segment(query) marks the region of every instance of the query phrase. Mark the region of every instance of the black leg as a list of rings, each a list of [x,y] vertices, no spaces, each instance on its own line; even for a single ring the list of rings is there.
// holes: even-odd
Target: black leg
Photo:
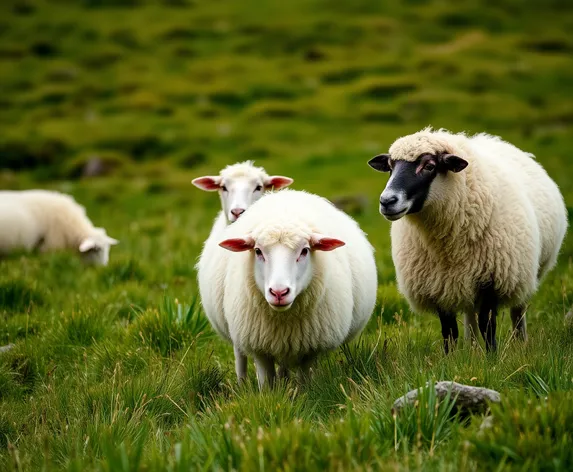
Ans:
[[[526,312],[526,305],[512,307],[510,311],[513,327],[516,338],[523,341],[527,340]]]
[[[449,353],[450,349],[454,347],[457,341],[459,335],[458,330],[457,322],[455,313],[449,312],[444,311],[439,309],[438,313],[441,323],[442,333],[444,344],[444,350],[447,355]]]
[[[479,328],[486,345],[486,351],[488,352],[497,350],[496,336],[496,322],[498,306],[498,300],[492,285],[480,291],[480,302],[478,320]]]

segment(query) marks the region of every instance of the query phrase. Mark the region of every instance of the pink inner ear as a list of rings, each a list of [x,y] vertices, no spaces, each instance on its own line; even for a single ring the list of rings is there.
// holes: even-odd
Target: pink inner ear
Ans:
[[[345,245],[346,243],[338,239],[327,237],[322,237],[315,242],[311,242],[311,246],[313,250],[327,251],[331,251]]]
[[[204,177],[200,177],[193,180],[192,184],[201,189],[205,191],[214,191],[219,190],[220,186],[220,179],[215,177],[206,176]]]
[[[265,184],[266,188],[273,188],[277,190],[288,186],[292,184],[293,183],[293,179],[283,176],[273,176],[269,178]]]
[[[223,241],[219,243],[221,247],[234,252],[240,252],[250,250],[254,248],[255,243],[252,238],[232,238]]]

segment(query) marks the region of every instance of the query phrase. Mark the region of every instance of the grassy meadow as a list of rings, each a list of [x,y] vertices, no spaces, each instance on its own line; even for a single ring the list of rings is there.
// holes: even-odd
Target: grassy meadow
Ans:
[[[573,303],[573,235],[567,236],[557,268],[550,274],[528,308],[529,341],[525,346],[511,341],[509,313],[504,312],[497,329],[501,347],[497,356],[485,356],[483,348],[464,345],[444,357],[438,317],[414,315],[397,291],[390,253],[389,225],[377,212],[377,199],[388,178],[368,168],[365,161],[388,148],[395,138],[427,126],[496,134],[534,154],[561,187],[568,206],[573,209],[573,169],[571,165],[573,125],[573,8],[569,1],[452,0],[293,0],[286,2],[254,0],[3,0],[0,4],[0,189],[48,188],[68,192],[85,205],[92,220],[122,242],[112,249],[109,267],[85,267],[74,253],[15,254],[0,261],[0,345],[16,344],[12,350],[0,354],[0,470],[139,471],[236,470],[240,471],[351,470],[573,470],[573,328],[564,324],[564,315]],[[288,383],[259,394],[252,364],[248,385],[236,386],[232,348],[213,334],[200,308],[194,265],[219,206],[218,199],[191,186],[191,179],[250,158],[273,174],[293,176],[294,186],[334,199],[343,196],[364,197],[369,204],[352,212],[375,245],[379,276],[378,307],[359,340],[321,359],[309,384]],[[451,401],[437,405],[434,396],[425,394],[417,407],[393,417],[390,409],[394,399],[430,380],[450,380],[497,389],[503,402],[493,408],[492,427],[482,427],[483,418],[453,415]],[[85,167],[97,155],[104,175],[85,178]]]

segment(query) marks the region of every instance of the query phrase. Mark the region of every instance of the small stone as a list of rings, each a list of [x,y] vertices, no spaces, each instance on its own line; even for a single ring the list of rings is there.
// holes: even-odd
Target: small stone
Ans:
[[[7,344],[9,345],[1,346],[0,347],[0,353],[4,353],[9,351],[13,349],[15,346],[15,344]]]
[[[502,400],[500,394],[496,391],[485,388],[465,385],[450,381],[436,382],[434,386],[438,399],[443,400],[451,391],[450,398],[454,401],[458,411],[465,413],[487,413],[490,403],[498,403]],[[397,413],[407,404],[413,404],[417,401],[418,393],[418,388],[409,392],[395,401],[392,408],[392,413]],[[428,387],[427,384],[423,389]]]

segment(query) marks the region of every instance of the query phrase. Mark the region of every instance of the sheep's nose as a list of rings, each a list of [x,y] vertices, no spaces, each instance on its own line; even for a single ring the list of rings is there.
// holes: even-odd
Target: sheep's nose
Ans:
[[[398,197],[395,195],[391,195],[387,196],[381,195],[380,200],[380,204],[383,208],[387,208],[394,204],[398,201]]]
[[[243,213],[244,213],[245,210],[240,208],[236,208],[231,210],[231,213],[237,218]]]
[[[290,291],[291,290],[287,287],[283,288],[278,288],[272,289],[274,288],[269,288],[269,290],[270,294],[279,300],[287,295]]]

